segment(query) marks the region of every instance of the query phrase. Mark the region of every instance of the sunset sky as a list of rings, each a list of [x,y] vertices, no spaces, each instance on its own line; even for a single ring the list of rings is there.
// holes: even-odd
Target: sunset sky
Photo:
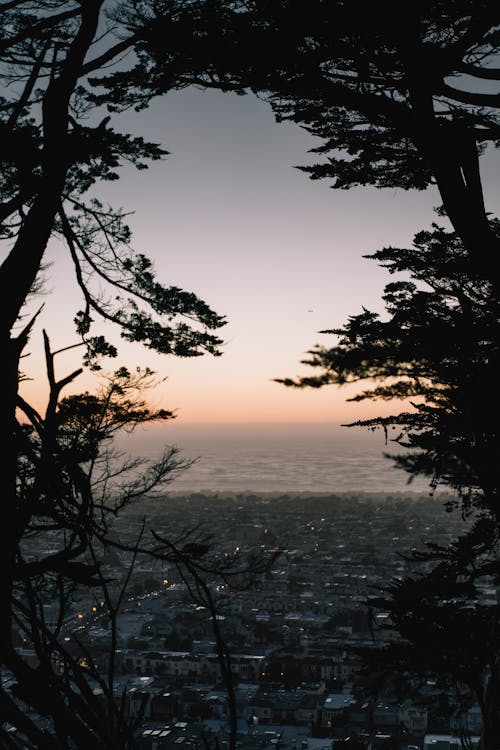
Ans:
[[[121,181],[101,185],[98,196],[132,212],[133,246],[153,259],[159,280],[197,293],[218,312],[227,316],[228,324],[221,332],[225,342],[223,356],[181,360],[152,354],[138,345],[121,343],[117,331],[101,326],[120,347],[119,364],[151,366],[160,376],[169,378],[154,392],[154,402],[177,410],[180,423],[339,423],[380,413],[381,405],[344,403],[349,391],[330,387],[317,391],[293,391],[271,381],[275,377],[293,376],[308,370],[298,362],[311,345],[329,340],[317,331],[339,325],[363,306],[380,310],[380,296],[389,274],[361,256],[388,244],[408,246],[415,232],[429,226],[436,218],[432,208],[440,203],[433,188],[423,193],[364,188],[348,191],[331,190],[328,181],[312,181],[293,166],[313,162],[308,150],[317,140],[296,125],[275,123],[270,107],[256,98],[189,89],[157,100],[147,112],[119,115],[127,128],[163,145],[171,155],[143,172],[123,168]],[[31,340],[30,357],[22,364],[35,381],[25,384],[25,393],[42,406],[44,395],[41,326],[47,329],[54,349],[74,343],[72,319],[80,304],[65,249],[53,244],[49,258],[55,263],[47,272],[45,308]],[[78,364],[78,353],[63,355],[57,361],[59,377]],[[93,380],[86,374],[76,382],[73,391],[93,387]]]

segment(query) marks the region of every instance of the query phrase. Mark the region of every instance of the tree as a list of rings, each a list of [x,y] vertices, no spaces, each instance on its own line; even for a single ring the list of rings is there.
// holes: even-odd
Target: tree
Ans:
[[[337,336],[335,347],[315,346],[305,363],[320,371],[318,375],[279,381],[291,387],[322,387],[329,384],[361,383],[368,386],[350,400],[406,400],[405,409],[388,416],[362,420],[351,425],[383,430],[387,439],[406,450],[389,457],[411,477],[428,475],[432,492],[440,485],[452,490],[447,509],[459,508],[466,523],[463,533],[447,548],[429,545],[427,551],[414,553],[415,573],[399,581],[392,582],[380,596],[370,598],[369,606],[390,613],[390,625],[376,634],[380,639],[373,649],[358,649],[368,674],[393,672],[423,679],[439,675],[463,702],[476,700],[481,709],[483,722],[482,747],[489,750],[497,747],[500,736],[499,691],[498,606],[483,602],[484,587],[498,584],[500,571],[499,544],[500,539],[498,453],[500,443],[496,417],[498,402],[496,390],[500,363],[496,297],[489,282],[471,278],[469,256],[458,235],[437,226],[416,235],[412,249],[386,247],[370,256],[393,273],[404,273],[411,278],[385,286],[385,316],[364,309],[341,328],[324,332]],[[500,232],[499,221],[491,220],[493,231]]]
[[[219,620],[219,613],[217,603],[217,593],[220,589],[245,590],[268,573],[281,551],[277,549],[267,556],[259,548],[242,551],[239,546],[230,552],[221,552],[212,535],[207,535],[191,529],[184,537],[174,541],[152,530],[152,534],[156,542],[156,547],[145,550],[149,556],[174,564],[180,578],[186,586],[192,600],[209,614],[213,631],[221,678],[226,694],[229,724],[227,741],[229,750],[237,750],[237,705],[230,651],[225,640]],[[222,585],[213,584],[214,577],[222,581]],[[208,740],[204,736],[204,741],[208,748]]]
[[[220,353],[217,331],[225,321],[193,293],[158,282],[148,256],[133,249],[124,210],[109,207],[91,193],[97,182],[118,179],[120,166],[129,162],[141,170],[167,153],[161,146],[115,130],[95,99],[89,79],[117,63],[123,69],[137,39],[120,20],[120,4],[97,1],[10,0],[0,4],[0,73],[2,84],[0,103],[0,236],[4,252],[0,272],[0,369],[3,521],[0,530],[0,665],[15,676],[19,697],[48,718],[51,728],[46,731],[31,723],[8,691],[0,691],[2,719],[24,730],[36,747],[80,746],[111,747],[116,713],[106,715],[93,699],[79,669],[67,653],[65,679],[53,671],[50,657],[64,648],[42,619],[40,593],[48,588],[59,596],[61,619],[66,608],[67,590],[72,584],[103,585],[97,547],[104,543],[109,514],[121,509],[108,506],[109,470],[120,487],[124,505],[160,486],[177,463],[174,450],[137,480],[126,479],[138,465],[111,466],[101,452],[116,430],[171,416],[167,411],[149,409],[146,404],[129,401],[130,389],[144,386],[150,374],[131,374],[118,368],[106,394],[84,394],[60,401],[60,391],[77,377],[78,371],[57,382],[54,375],[53,355],[46,337],[46,352],[50,391],[46,415],[41,415],[19,395],[20,363],[37,322],[32,294],[39,290],[48,241],[61,241],[72,262],[82,298],[75,310],[75,330],[85,347],[84,364],[98,371],[101,356],[117,356],[116,349],[92,330],[95,317],[116,323],[126,340],[139,342],[161,353],[187,357]],[[40,669],[34,670],[20,660],[13,641],[14,625],[28,629],[32,641],[39,644]],[[35,536],[50,531],[62,535],[59,553],[28,560],[25,545]],[[100,466],[103,471],[100,496],[94,473]],[[64,681],[69,673],[78,686],[66,689]],[[11,743],[10,734],[3,727],[3,742]]]
[[[495,408],[498,398],[496,390],[500,362],[496,300],[489,282],[480,283],[470,276],[468,255],[458,235],[435,225],[431,230],[417,233],[412,249],[388,247],[367,257],[375,259],[392,274],[402,272],[410,275],[410,279],[387,284],[384,294],[386,316],[366,310],[350,317],[344,327],[322,332],[337,336],[339,342],[333,347],[315,346],[304,363],[319,371],[319,375],[279,379],[285,385],[295,387],[322,387],[329,384],[364,383],[369,386],[352,397],[350,401],[377,400],[406,401],[407,409],[389,416],[357,421],[355,425],[392,432],[392,441],[409,450],[391,457],[396,465],[406,470],[411,477],[421,474],[428,475],[432,488],[442,485],[452,489],[461,500],[464,512],[476,507],[486,511],[499,523],[499,479],[496,464],[499,442]],[[500,224],[496,221],[491,223],[495,231],[500,232]]]
[[[194,602],[207,610],[212,623],[224,683],[227,689],[230,719],[230,748],[236,747],[236,704],[229,652],[220,628],[215,593],[221,585],[249,586],[268,569],[273,560],[236,548],[231,555],[222,551],[211,534],[190,526],[160,536],[147,522],[144,508],[141,522],[122,539],[115,532],[115,520],[139,502],[162,499],[168,511],[165,489],[170,481],[193,462],[180,459],[177,448],[168,448],[158,460],[131,459],[115,449],[114,439],[118,432],[156,421],[172,419],[173,413],[148,407],[144,394],[154,383],[153,374],[147,370],[130,373],[124,367],[103,378],[101,391],[58,398],[62,388],[77,377],[79,370],[58,382],[54,377],[54,357],[46,335],[46,357],[50,388],[49,407],[43,417],[30,405],[19,399],[26,418],[17,431],[18,479],[17,507],[24,520],[23,532],[17,545],[10,605],[14,627],[9,652],[6,648],[3,663],[5,682],[0,690],[0,737],[9,747],[15,730],[27,747],[54,749],[64,747],[135,748],[135,732],[143,714],[130,715],[127,693],[116,690],[118,616],[127,599],[136,561],[140,557],[164,561],[176,567]],[[85,622],[91,614],[74,613],[74,596],[84,590],[87,601],[95,600],[96,616],[106,618],[109,635],[106,657],[99,658],[71,622]],[[16,633],[33,649],[38,664],[27,664],[17,648]],[[115,551],[120,551],[121,575],[117,569]],[[53,615],[45,615],[49,604]],[[42,725],[36,715],[44,717]]]
[[[332,179],[334,188],[347,189],[360,184],[421,190],[434,183],[438,189],[447,215],[471,256],[471,271],[496,282],[495,264],[500,243],[485,210],[478,159],[488,146],[496,147],[500,134],[496,86],[500,78],[500,69],[495,66],[500,44],[498,7],[490,0],[462,0],[452,3],[430,0],[402,10],[393,0],[386,0],[360,12],[357,6],[342,2],[282,0],[275,2],[228,0],[199,0],[172,13],[168,2],[143,4],[143,13],[129,19],[131,31],[137,36],[138,63],[131,71],[114,73],[104,82],[116,107],[125,102],[140,107],[179,79],[238,93],[254,92],[269,102],[278,120],[296,122],[323,141],[311,151],[321,154],[322,161],[315,166],[302,168],[314,179]]]
[[[118,431],[173,417],[170,412],[150,409],[144,400],[145,390],[154,383],[150,371],[130,373],[123,367],[107,378],[98,394],[84,393],[58,400],[62,388],[74,380],[79,371],[57,382],[54,377],[54,356],[46,336],[46,356],[50,390],[49,405],[43,418],[32,406],[19,399],[25,417],[16,434],[17,466],[17,519],[22,531],[16,541],[11,599],[2,605],[11,611],[12,625],[36,654],[37,665],[27,664],[16,648],[12,635],[4,647],[2,664],[6,681],[0,692],[1,715],[0,736],[9,747],[14,728],[30,747],[50,748],[69,747],[134,747],[135,721],[128,719],[126,695],[115,695],[116,620],[132,574],[145,527],[139,528],[124,577],[113,594],[106,554],[112,542],[112,523],[118,514],[137,501],[162,495],[169,480],[191,463],[179,459],[177,448],[169,448],[158,461],[131,460],[116,451],[112,442]],[[108,660],[102,669],[95,662],[95,657],[75,635],[76,652],[66,645],[69,623],[74,615],[73,594],[82,588],[93,592],[111,627]],[[46,618],[45,607],[49,604],[54,611],[51,618]],[[102,698],[96,695],[95,689],[101,690]]]
[[[481,748],[497,748],[500,735],[500,719],[498,707],[499,681],[499,604],[484,601],[483,591],[498,582],[498,530],[489,518],[482,517],[476,521],[471,531],[459,538],[446,549],[431,544],[426,551],[413,554],[414,573],[400,581],[394,581],[377,597],[369,598],[372,611],[381,608],[389,616],[388,623],[374,630],[374,647],[355,649],[362,660],[361,676],[379,674],[383,685],[387,685],[387,674],[396,675],[404,681],[406,692],[410,684],[417,695],[428,679],[438,680],[441,702],[449,707],[449,714],[457,716],[461,721],[465,735],[469,734],[464,716],[474,702],[480,707],[482,719]]]
[[[84,349],[83,364],[100,371],[102,356],[117,357],[116,349],[92,330],[95,317],[118,324],[124,339],[140,343],[160,353],[186,357],[220,353],[218,330],[226,321],[194,294],[157,282],[151,260],[131,247],[131,235],[123,209],[115,210],[91,193],[96,183],[118,179],[120,166],[128,162],[141,169],[168,153],[158,145],[112,128],[110,110],[102,110],[109,93],[107,78],[114,67],[124,74],[136,58],[138,36],[130,29],[142,19],[147,3],[68,0],[64,2],[11,0],[0,4],[1,137],[0,222],[5,255],[0,271],[0,337],[2,402],[0,414],[5,521],[0,530],[0,664],[15,679],[15,693],[0,691],[1,718],[25,733],[26,741],[38,747],[133,747],[133,725],[128,721],[123,700],[116,708],[113,686],[116,619],[137,555],[148,554],[177,564],[216,624],[215,605],[205,576],[220,575],[223,581],[252,577],[268,566],[269,561],[221,559],[191,529],[178,539],[156,539],[156,546],[144,542],[145,527],[139,530],[135,544],[123,546],[111,536],[110,518],[136,500],[162,490],[170,475],[182,467],[174,448],[137,478],[138,464],[130,461],[117,465],[109,448],[116,430],[173,416],[166,410],[151,410],[143,400],[130,400],[130,389],[144,389],[152,374],[117,369],[104,393],[86,393],[60,400],[61,391],[78,376],[80,369],[57,382],[48,337],[45,341],[50,392],[46,415],[42,415],[19,394],[20,364],[40,311],[32,313],[32,295],[41,289],[46,249],[50,240],[62,242],[71,258],[82,300],[73,322]],[[83,653],[83,664],[73,658],[59,637],[74,585],[98,587],[113,634],[106,676],[101,674],[90,653]],[[124,585],[114,596],[106,577],[106,560],[111,549],[129,554],[131,561]],[[36,670],[23,662],[16,651],[15,625],[35,644],[40,664]],[[33,558],[32,542],[45,532],[59,536],[59,552]],[[48,591],[54,596],[60,611],[55,629],[48,628],[43,616],[43,603]],[[217,645],[228,691],[232,687],[229,655],[221,637]],[[22,710],[22,703],[46,717],[46,727],[41,727]],[[104,706],[93,695],[85,669],[104,692]],[[185,0],[172,0],[167,9],[174,16],[186,6]],[[14,742],[7,725],[2,724],[2,741]],[[182,75],[171,88],[182,88],[192,81]],[[235,718],[233,693],[231,747],[235,746]],[[64,665],[62,677],[54,667],[53,658]],[[120,85],[120,105],[126,107],[125,89]]]

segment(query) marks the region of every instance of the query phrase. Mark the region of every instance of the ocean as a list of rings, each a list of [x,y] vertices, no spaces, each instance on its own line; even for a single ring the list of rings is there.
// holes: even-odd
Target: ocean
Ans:
[[[394,442],[386,445],[382,431],[372,432],[362,428],[346,428],[335,425],[315,424],[182,425],[174,421],[161,429],[153,428],[134,433],[128,449],[134,453],[151,457],[158,455],[162,447],[175,444],[184,458],[197,460],[170,483],[170,490],[178,493],[207,492],[229,493],[238,492],[328,493],[333,492],[374,493],[416,492],[420,494],[429,492],[428,480],[419,478],[408,485],[408,476],[404,471],[394,468],[394,463],[383,454],[401,451]]]

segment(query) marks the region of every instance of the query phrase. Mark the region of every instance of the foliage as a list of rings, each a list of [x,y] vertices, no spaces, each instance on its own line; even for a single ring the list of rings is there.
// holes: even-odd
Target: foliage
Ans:
[[[140,109],[154,94],[168,90],[174,82],[189,80],[200,85],[238,93],[254,92],[270,104],[278,120],[298,123],[321,141],[310,150],[321,158],[314,166],[301,167],[314,179],[330,178],[333,187],[346,189],[360,184],[421,190],[436,183],[449,219],[474,258],[476,274],[490,279],[495,278],[491,264],[499,249],[498,239],[491,230],[485,213],[478,158],[487,146],[497,146],[500,134],[496,88],[500,75],[496,62],[500,44],[498,7],[491,0],[447,2],[431,0],[411,5],[402,16],[400,6],[389,0],[364,8],[340,1],[199,0],[174,10],[168,2],[141,4],[142,12],[129,20],[130,28],[137,38],[137,63],[129,72],[120,71],[101,80],[114,106],[135,104]]]
[[[133,549],[122,581],[109,580],[108,561],[115,517],[136,501],[164,495],[166,485],[192,462],[180,459],[176,447],[168,448],[158,460],[130,459],[114,449],[114,437],[121,431],[172,418],[171,412],[150,409],[143,398],[155,381],[151,371],[129,373],[124,367],[104,378],[101,390],[95,394],[85,393],[58,400],[61,389],[77,377],[80,370],[57,382],[54,377],[54,355],[45,336],[50,392],[48,408],[44,416],[19,398],[20,420],[15,434],[18,459],[16,505],[11,509],[19,530],[16,534],[11,599],[13,629],[34,652],[39,666],[35,668],[25,663],[16,648],[9,652],[5,643],[3,661],[6,679],[0,692],[3,722],[0,728],[1,741],[10,742],[13,727],[30,747],[133,747],[136,720],[128,715],[126,696],[115,695],[116,619],[133,570],[137,549]],[[74,609],[74,595],[83,589],[93,591],[110,624],[110,647],[106,667],[99,666],[83,641],[74,635],[75,651],[66,644]],[[36,715],[46,717],[41,727]],[[53,611],[49,618],[46,613],[48,605]]]
[[[217,586],[248,587],[267,570],[272,560],[239,548],[228,554],[218,548],[216,539],[199,528],[184,527],[168,535],[158,533],[147,524],[147,508],[142,508],[142,522],[123,540],[116,533],[115,521],[120,515],[149,499],[160,499],[168,513],[166,489],[171,480],[193,463],[180,457],[176,446],[167,448],[157,460],[133,459],[115,449],[115,436],[152,422],[171,420],[172,412],[150,409],[145,400],[147,389],[155,385],[154,372],[138,370],[132,373],[123,368],[102,378],[102,387],[95,395],[87,392],[59,399],[61,390],[78,376],[79,370],[57,382],[54,377],[54,356],[47,335],[45,339],[50,388],[49,405],[44,417],[20,398],[18,407],[23,415],[17,426],[18,483],[15,517],[22,530],[16,539],[11,598],[13,636],[19,635],[23,645],[32,648],[38,663],[35,667],[25,662],[16,647],[3,651],[4,681],[0,694],[3,722],[0,726],[0,740],[9,743],[14,729],[27,747],[58,748],[62,747],[135,748],[135,732],[143,716],[131,713],[127,691],[121,693],[116,683],[117,619],[130,594],[134,567],[139,557],[159,560],[175,567],[195,603],[207,611],[214,629],[223,678],[227,688],[231,719],[231,748],[236,742],[236,708],[229,653],[220,631],[215,594]],[[104,659],[86,641],[86,630],[71,625],[76,617],[87,623],[87,616],[76,614],[75,603],[81,596],[88,602],[95,601],[95,617],[106,618],[109,639]],[[43,727],[39,726],[38,715],[44,716]]]
[[[373,621],[373,646],[354,649],[363,664],[360,670],[361,684],[367,679],[378,683],[378,689],[387,686],[388,675],[392,675],[403,682],[405,694],[413,694],[414,700],[430,705],[433,712],[439,704],[449,717],[454,715],[467,731],[464,715],[474,703],[480,707],[483,719],[482,748],[495,747],[498,735],[499,712],[496,697],[498,693],[499,633],[499,605],[486,593],[499,584],[499,548],[498,526],[488,515],[479,514],[470,529],[447,547],[431,544],[423,551],[415,551],[409,558],[414,564],[414,573],[400,580],[395,580],[369,601],[372,613],[383,611],[386,618],[380,625]],[[432,693],[428,691],[429,679],[434,686]]]
[[[79,375],[80,369],[59,380],[55,377],[53,352],[45,335],[45,351],[50,393],[45,415],[19,396],[20,362],[39,315],[32,313],[32,295],[40,292],[50,242],[70,259],[81,298],[75,300],[75,328],[84,351],[83,364],[98,371],[103,356],[117,357],[117,349],[93,329],[96,318],[117,324],[124,338],[165,354],[187,357],[220,353],[218,330],[226,321],[193,293],[160,282],[147,255],[132,248],[126,211],[109,206],[95,194],[98,186],[118,179],[125,164],[142,170],[168,153],[159,145],[118,130],[96,100],[88,77],[117,66],[123,70],[136,40],[120,19],[120,3],[37,0],[11,0],[0,3],[0,237],[3,255],[0,270],[0,419],[4,520],[0,528],[0,664],[2,671],[0,745],[16,746],[15,729],[25,746],[41,748],[134,747],[134,722],[127,713],[126,697],[115,696],[116,620],[146,528],[138,528],[136,541],[127,552],[130,565],[117,591],[107,578],[112,522],[117,513],[138,500],[163,493],[166,483],[185,465],[173,447],[157,461],[147,464],[118,455],[112,445],[117,432],[172,417],[171,411],[150,409],[142,395],[152,382],[152,373],[116,369],[100,391],[60,399],[62,390]],[[110,623],[111,645],[104,673],[82,642],[76,656],[62,638],[75,589],[82,586],[98,591]],[[36,668],[24,661],[18,650],[18,632],[33,648],[39,664]],[[56,610],[55,622],[47,621],[44,606],[49,600]]]
[[[220,353],[221,339],[213,332],[224,324],[225,320],[194,294],[156,280],[151,259],[131,248],[131,233],[124,209],[114,209],[91,193],[98,183],[120,179],[120,170],[126,163],[142,170],[168,153],[165,149],[140,137],[115,131],[107,114],[93,101],[89,75],[116,62],[135,42],[119,19],[118,7],[107,8],[102,2],[83,4],[68,2],[54,4],[49,1],[26,5],[20,2],[6,3],[0,22],[0,74],[3,85],[0,112],[0,213],[6,256],[0,270],[0,288],[9,290],[0,307],[0,318],[9,330],[17,320],[27,296],[40,271],[41,260],[50,238],[66,243],[81,294],[81,309],[75,308],[76,331],[88,345],[85,363],[97,369],[99,355],[116,356],[116,350],[101,337],[90,335],[95,316],[119,324],[124,338],[140,342],[157,351],[184,357]]]
[[[495,515],[499,512],[496,461],[498,453],[498,434],[494,405],[497,400],[496,385],[499,372],[498,330],[495,300],[488,282],[479,283],[470,277],[467,253],[457,234],[434,225],[432,230],[417,233],[412,249],[386,248],[369,256],[393,273],[405,273],[410,278],[388,284],[384,290],[385,316],[366,310],[350,317],[344,327],[323,332],[338,337],[335,347],[316,346],[304,363],[320,371],[318,375],[277,380],[290,387],[321,387],[328,384],[368,383],[368,387],[348,400],[402,400],[407,408],[390,416],[357,421],[355,425],[394,431],[392,441],[409,450],[391,457],[412,476],[429,475],[433,488],[441,484],[456,490],[466,512],[473,504],[483,507]]]
[[[396,465],[405,470],[411,478],[421,474],[429,477],[432,491],[442,484],[453,491],[447,506],[450,511],[458,505],[467,524],[462,535],[446,547],[428,544],[426,551],[413,553],[414,572],[391,584],[368,602],[371,609],[389,615],[388,627],[373,627],[374,646],[354,650],[363,659],[362,675],[381,678],[380,688],[388,683],[391,675],[405,678],[412,691],[428,679],[438,677],[458,713],[475,701],[481,708],[483,720],[482,748],[496,748],[500,723],[498,704],[500,654],[498,650],[499,605],[485,600],[485,591],[500,582],[500,514],[497,460],[499,444],[497,418],[499,365],[497,299],[491,283],[474,278],[465,246],[458,235],[433,224],[432,230],[417,233],[412,249],[386,247],[370,256],[394,274],[404,274],[406,279],[389,283],[384,290],[385,314],[381,315],[366,309],[350,317],[343,327],[323,332],[338,337],[334,347],[316,346],[304,362],[320,372],[316,375],[277,381],[293,387],[320,387],[330,384],[360,383],[360,392],[349,400],[385,400],[403,404],[403,410],[348,425],[384,430],[386,438],[406,450],[390,456]],[[492,220],[493,231],[500,232],[500,222]]]

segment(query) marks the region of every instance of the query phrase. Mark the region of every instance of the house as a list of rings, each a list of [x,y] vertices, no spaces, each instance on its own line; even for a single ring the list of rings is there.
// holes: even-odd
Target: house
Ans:
[[[329,693],[326,697],[321,707],[320,718],[320,724],[324,727],[332,727],[336,724],[345,721],[347,717],[349,709],[354,701],[352,693],[348,691],[337,693]]]
[[[410,701],[406,701],[399,707],[399,722],[401,726],[412,734],[426,734],[428,717],[427,711],[424,707],[415,705]]]
[[[179,694],[170,690],[168,691],[162,691],[151,698],[151,718],[155,720],[171,720],[179,716]]]
[[[300,704],[295,711],[295,720],[301,724],[317,724],[322,698],[318,693],[302,693],[302,699]]]
[[[470,744],[475,748],[479,747],[481,737],[477,736],[469,738],[463,741],[459,736],[448,734],[426,734],[424,738],[424,743],[423,750],[469,750]]]
[[[450,719],[450,732],[457,735],[468,734],[480,736],[482,728],[482,719],[481,710],[478,705],[471,706],[467,712],[452,716]]]
[[[382,701],[375,704],[373,708],[372,720],[375,727],[378,728],[391,729],[399,727],[400,719],[399,704],[386,701]]]
[[[272,723],[297,723],[297,713],[301,706],[305,695],[296,691],[272,691],[258,690],[250,700],[248,705],[244,712],[245,717],[251,724]]]

